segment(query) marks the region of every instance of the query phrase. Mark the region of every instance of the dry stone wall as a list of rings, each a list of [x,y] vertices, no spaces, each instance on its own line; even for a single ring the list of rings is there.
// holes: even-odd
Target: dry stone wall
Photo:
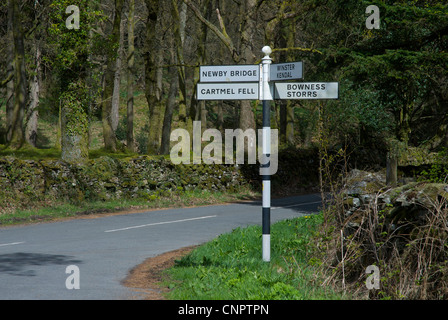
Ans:
[[[233,191],[247,183],[238,167],[233,165],[174,165],[168,160],[164,158],[153,159],[145,156],[135,158],[123,159],[113,159],[109,157],[103,157],[91,160],[83,164],[68,163],[61,160],[22,160],[11,157],[0,158],[0,206],[7,206],[13,202],[23,202],[46,199],[59,199],[71,201],[121,199],[122,198],[147,198],[148,200],[164,191],[177,191],[190,190],[195,188],[222,191],[226,190]]]

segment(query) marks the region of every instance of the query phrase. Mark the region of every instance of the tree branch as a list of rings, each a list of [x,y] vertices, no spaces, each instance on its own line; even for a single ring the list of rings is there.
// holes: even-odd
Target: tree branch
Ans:
[[[272,50],[273,54],[275,52],[292,51],[300,51],[305,52],[318,53],[322,55],[323,53],[320,51],[316,49],[308,48],[294,47],[290,47],[288,48],[276,48]]]
[[[218,36],[218,37],[228,49],[230,51],[232,58],[235,62],[239,62],[240,58],[239,54],[237,52],[236,48],[233,43],[232,39],[225,32],[225,28],[222,33],[217,27],[205,18],[202,15],[198,8],[189,0],[183,0],[183,1],[193,12],[199,20],[203,23],[214,33]]]
[[[7,83],[13,79],[13,73],[10,73],[8,77],[2,81],[0,83],[0,87],[2,87],[6,86]]]

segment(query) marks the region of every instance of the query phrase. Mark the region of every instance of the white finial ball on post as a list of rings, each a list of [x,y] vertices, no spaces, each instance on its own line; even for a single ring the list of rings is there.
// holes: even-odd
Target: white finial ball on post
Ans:
[[[268,56],[272,53],[272,49],[268,46],[264,46],[262,49],[262,52],[267,56]]]

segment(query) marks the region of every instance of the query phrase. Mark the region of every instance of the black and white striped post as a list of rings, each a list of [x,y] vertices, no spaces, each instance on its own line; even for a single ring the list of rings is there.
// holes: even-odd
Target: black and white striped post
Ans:
[[[262,51],[265,55],[260,66],[261,70],[260,75],[260,99],[262,102],[263,112],[262,110],[263,118],[262,122],[263,127],[262,132],[262,150],[263,160],[260,165],[260,172],[262,179],[262,257],[264,262],[270,262],[271,241],[270,236],[271,185],[271,178],[269,172],[270,164],[268,160],[270,158],[271,148],[270,108],[270,100],[273,100],[272,94],[270,88],[269,82],[270,72],[270,66],[273,60],[268,56],[273,52],[269,46],[265,46]]]

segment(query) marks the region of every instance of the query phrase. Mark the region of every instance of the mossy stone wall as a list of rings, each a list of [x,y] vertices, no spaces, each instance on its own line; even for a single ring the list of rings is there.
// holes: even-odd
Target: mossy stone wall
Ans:
[[[258,164],[253,165],[207,164],[175,165],[169,159],[162,157],[141,156],[121,159],[104,156],[79,163],[45,159],[39,160],[25,160],[7,156],[0,159],[0,214],[6,207],[25,207],[34,201],[58,200],[74,202],[80,202],[89,200],[130,199],[136,198],[152,200],[159,195],[172,191],[181,192],[185,190],[201,189],[211,191],[238,192],[242,187],[261,192],[261,181]],[[317,150],[296,150],[288,149],[280,152],[277,173],[272,176],[272,194],[280,196],[309,191],[317,190],[318,182],[318,165]]]
[[[101,157],[97,159],[92,159],[83,164],[70,163],[60,160],[22,160],[10,157],[0,159],[0,205],[6,205],[10,202],[47,198],[56,199],[66,199],[71,201],[100,200],[141,197],[150,199],[154,193],[166,190],[185,190],[198,188],[202,189],[222,191],[235,191],[239,187],[247,184],[238,167],[229,165],[173,165],[170,161],[163,158],[154,159],[146,156],[141,156],[136,158],[122,159],[115,159],[108,157]]]

